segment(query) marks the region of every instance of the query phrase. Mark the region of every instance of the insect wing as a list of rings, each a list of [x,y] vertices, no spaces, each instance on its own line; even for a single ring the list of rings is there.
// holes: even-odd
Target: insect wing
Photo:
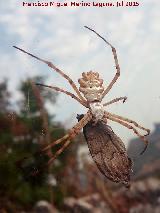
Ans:
[[[83,132],[87,142],[91,155],[98,167],[102,174],[106,176],[109,179],[115,182],[120,182],[126,185],[127,186],[129,186],[130,176],[131,169],[132,165],[131,159],[127,155],[125,147],[122,141],[113,131],[110,126],[107,125],[102,122],[98,122],[95,124],[91,121],[83,128]]]

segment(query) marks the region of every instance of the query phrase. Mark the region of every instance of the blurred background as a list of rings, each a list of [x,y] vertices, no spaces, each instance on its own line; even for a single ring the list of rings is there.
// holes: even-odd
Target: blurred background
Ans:
[[[159,56],[160,21],[159,2],[155,0],[141,0],[138,7],[106,7],[102,8],[94,7],[23,7],[23,1],[16,0],[0,1],[0,59],[0,145],[0,212],[96,212],[118,212],[127,213],[160,212],[160,118],[159,107],[160,103],[159,82],[160,75],[159,70],[160,63]],[[101,175],[91,158],[84,138],[82,133],[74,139],[70,146],[49,167],[45,164],[59,147],[50,150],[44,155],[39,155],[38,151],[47,144],[61,137],[77,122],[76,114],[86,113],[86,109],[64,94],[57,93],[50,89],[35,86],[35,83],[42,83],[63,88],[68,91],[73,92],[69,84],[59,75],[40,62],[11,47],[15,45],[40,57],[51,61],[73,79],[78,86],[77,78],[80,78],[82,72],[93,70],[98,71],[107,86],[115,74],[115,66],[111,49],[95,35],[83,27],[85,25],[91,27],[107,39],[116,48],[121,70],[121,76],[103,102],[105,102],[120,96],[127,96],[129,100],[124,104],[119,102],[105,109],[110,112],[130,118],[147,128],[151,129],[151,133],[148,139],[150,143],[148,149],[143,155],[139,155],[144,145],[132,132],[116,123],[109,123],[117,134],[124,142],[129,154],[133,161],[132,185],[130,190],[125,189],[121,184],[112,183]]]

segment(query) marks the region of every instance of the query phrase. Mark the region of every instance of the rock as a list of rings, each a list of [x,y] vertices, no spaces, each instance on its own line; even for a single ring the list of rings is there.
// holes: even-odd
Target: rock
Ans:
[[[41,200],[43,201],[38,201],[35,206],[33,212],[36,213],[57,213],[57,212],[54,208],[49,202],[45,201]]]

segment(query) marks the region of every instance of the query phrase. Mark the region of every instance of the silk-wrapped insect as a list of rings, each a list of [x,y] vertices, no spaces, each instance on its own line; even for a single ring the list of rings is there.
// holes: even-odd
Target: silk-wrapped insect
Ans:
[[[96,123],[92,120],[91,119],[83,128],[83,133],[88,145],[90,153],[98,168],[101,172],[104,175],[113,182],[122,183],[127,187],[131,186],[130,185],[130,175],[132,171],[132,162],[130,158],[128,156],[124,144],[120,138],[115,134],[110,126],[106,125],[103,121],[99,121]],[[77,117],[78,121],[82,119],[84,116],[82,113],[81,115],[77,115]]]

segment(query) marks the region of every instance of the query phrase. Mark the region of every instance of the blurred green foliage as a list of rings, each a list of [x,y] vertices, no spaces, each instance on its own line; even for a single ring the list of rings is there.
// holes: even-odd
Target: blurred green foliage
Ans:
[[[10,101],[12,97],[7,88],[7,81],[0,82],[0,209],[8,209],[8,211],[15,212],[13,208],[27,209],[32,207],[39,200],[50,200],[50,193],[49,186],[47,181],[48,173],[53,173],[55,178],[63,177],[63,172],[68,164],[66,160],[68,151],[59,157],[59,162],[57,165],[53,165],[50,171],[46,165],[46,163],[49,159],[47,154],[42,155],[38,152],[41,148],[46,143],[45,138],[44,126],[41,111],[36,97],[31,84],[31,79],[26,79],[26,81],[22,82],[19,90],[21,93],[21,99],[18,104],[19,108],[18,112],[13,110]],[[59,124],[54,122],[54,116],[45,110],[49,126],[48,130],[51,137],[52,141],[60,137],[65,134],[65,129]],[[48,102],[54,105],[57,99],[57,93],[42,87],[37,87],[40,95],[43,99],[44,104]],[[59,206],[61,205],[64,196],[63,186],[56,185],[51,187],[54,195],[54,203]],[[45,79],[41,77],[35,77],[32,82],[42,83]],[[32,175],[35,170],[39,170],[38,175]],[[70,151],[70,156],[75,155],[75,153]],[[7,203],[14,203],[11,206]],[[54,152],[57,149],[53,149]]]

